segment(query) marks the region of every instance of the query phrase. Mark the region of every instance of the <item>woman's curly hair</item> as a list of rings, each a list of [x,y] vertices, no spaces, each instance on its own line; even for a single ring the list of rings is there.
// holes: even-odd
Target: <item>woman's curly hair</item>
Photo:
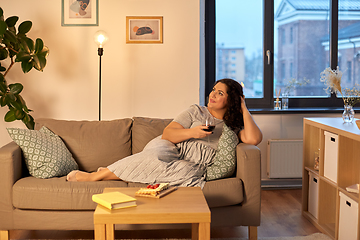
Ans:
[[[218,82],[225,84],[227,87],[227,92],[228,96],[227,101],[227,109],[224,115],[223,119],[225,124],[235,131],[238,131],[243,128],[244,124],[242,111],[241,108],[241,98],[239,97],[243,97],[243,89],[239,82],[236,81],[232,79],[226,78],[219,80],[215,82],[214,87]]]

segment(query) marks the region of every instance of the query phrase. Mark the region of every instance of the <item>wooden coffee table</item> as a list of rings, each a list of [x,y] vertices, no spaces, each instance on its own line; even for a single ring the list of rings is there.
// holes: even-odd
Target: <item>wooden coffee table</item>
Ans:
[[[118,191],[136,198],[137,206],[128,208],[114,210],[110,210],[100,205],[98,205],[94,213],[94,222],[95,240],[114,240],[114,224],[169,224],[192,223],[192,239],[206,240],[210,240],[210,230],[211,214],[201,188],[197,187],[180,187],[175,191],[159,199],[143,197],[135,197],[135,192],[140,188],[106,188],[104,192]]]

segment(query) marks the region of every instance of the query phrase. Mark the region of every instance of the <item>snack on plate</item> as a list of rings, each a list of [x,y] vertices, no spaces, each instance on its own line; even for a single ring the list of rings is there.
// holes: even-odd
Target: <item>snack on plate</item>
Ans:
[[[149,195],[156,196],[162,192],[164,190],[168,189],[169,185],[169,183],[159,183],[161,184],[148,185],[147,188],[139,188],[141,189],[136,192],[137,195]]]

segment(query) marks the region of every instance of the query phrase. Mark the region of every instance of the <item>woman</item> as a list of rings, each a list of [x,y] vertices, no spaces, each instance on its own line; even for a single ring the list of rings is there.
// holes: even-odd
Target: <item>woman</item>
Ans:
[[[106,168],[101,168],[96,172],[92,173],[88,173],[76,170],[68,174],[67,181],[85,181],[118,180],[130,181],[147,183],[168,182],[172,185],[191,186],[203,186],[206,168],[210,163],[216,151],[218,140],[221,135],[224,123],[235,132],[236,132],[241,142],[256,145],[260,143],[262,139],[262,134],[252,117],[246,106],[241,85],[237,82],[231,79],[223,79],[216,82],[209,96],[209,101],[207,107],[201,107],[197,105],[193,105],[174,119],[164,130],[162,135],[149,142],[142,152],[120,160],[111,165]],[[209,115],[214,117],[215,121],[215,129],[211,132],[205,131],[208,127],[204,125],[204,121]]]

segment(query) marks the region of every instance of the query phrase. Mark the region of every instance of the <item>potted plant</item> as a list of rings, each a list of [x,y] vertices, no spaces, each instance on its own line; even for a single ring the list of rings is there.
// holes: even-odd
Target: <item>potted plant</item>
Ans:
[[[24,100],[20,94],[23,89],[23,85],[19,83],[13,83],[9,84],[6,80],[6,76],[15,63],[21,63],[22,72],[26,73],[34,68],[39,71],[42,71],[46,65],[46,58],[49,52],[48,48],[44,44],[40,38],[37,38],[35,42],[25,35],[30,31],[33,22],[29,21],[24,21],[16,28],[19,17],[15,16],[8,17],[5,21],[3,9],[0,7],[0,107],[8,107],[9,111],[6,113],[4,118],[6,122],[11,122],[17,120],[21,120],[26,125],[28,129],[34,129],[34,118],[29,114],[32,110],[28,109]]]

